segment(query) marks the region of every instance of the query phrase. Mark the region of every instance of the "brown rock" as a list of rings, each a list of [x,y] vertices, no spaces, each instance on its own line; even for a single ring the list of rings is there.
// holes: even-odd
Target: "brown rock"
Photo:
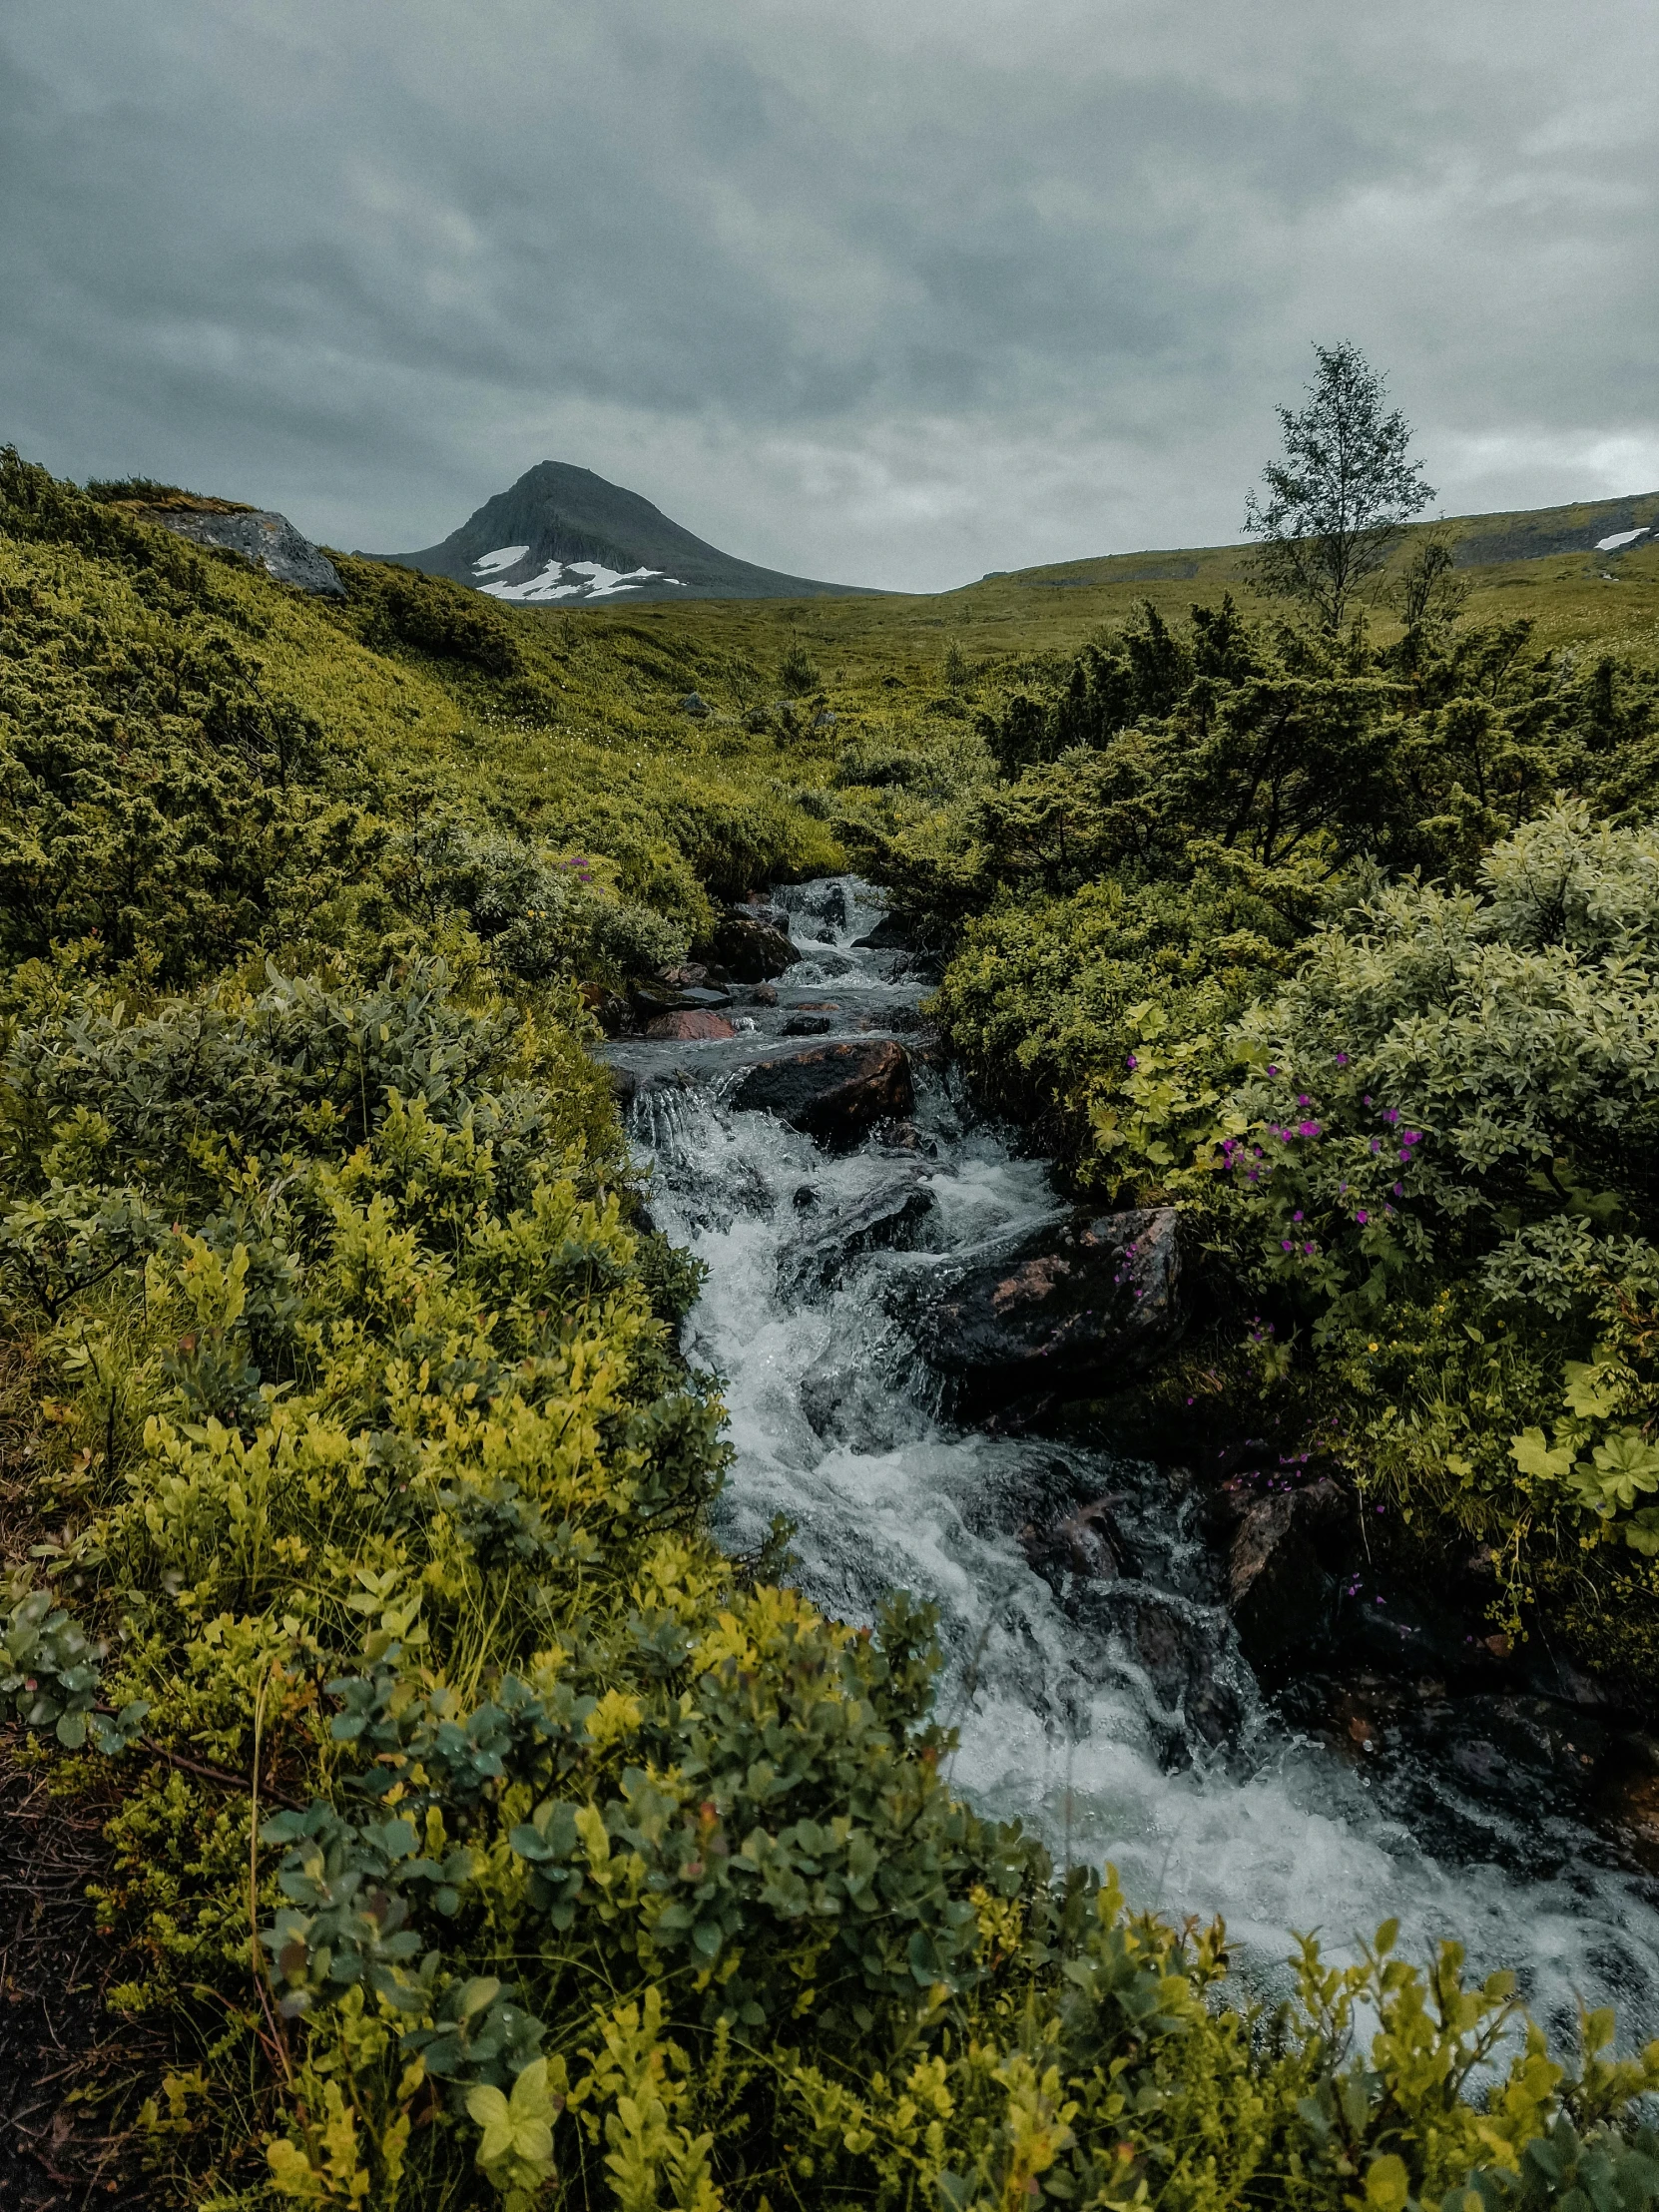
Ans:
[[[760,983],[783,973],[801,957],[786,931],[775,926],[772,919],[761,919],[749,913],[727,913],[718,920],[708,945],[711,955],[736,982]]]
[[[1313,1535],[1323,1520],[1340,1510],[1340,1494],[1334,1482],[1324,1478],[1300,1488],[1279,1490],[1254,1500],[1240,1518],[1228,1558],[1229,1599],[1242,1644],[1254,1665],[1270,1659],[1290,1645],[1316,1640],[1327,1625],[1334,1584],[1318,1556]]]
[[[704,1041],[732,1039],[736,1034],[734,1026],[718,1014],[703,1010],[693,1009],[660,1014],[648,1022],[644,1034],[649,1038],[682,1041]]]
[[[1082,1215],[1032,1233],[998,1259],[969,1268],[914,1316],[918,1339],[929,1364],[960,1382],[967,1401],[988,1403],[1037,1391],[1068,1395],[1103,1394],[1142,1371],[1176,1340],[1184,1323],[1177,1217],[1173,1209],[1141,1209],[1110,1216]]]
[[[908,1116],[913,1103],[909,1063],[903,1048],[889,1039],[862,1044],[846,1043],[794,1052],[759,1062],[747,1071],[733,1094],[732,1104],[739,1109],[770,1112],[833,1150],[849,1149],[880,1121]]]

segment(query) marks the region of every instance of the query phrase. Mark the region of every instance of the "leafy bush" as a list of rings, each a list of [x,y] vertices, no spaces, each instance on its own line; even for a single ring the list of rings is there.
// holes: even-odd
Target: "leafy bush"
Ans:
[[[1079,1182],[1129,1204],[1169,1198],[1195,1212],[1237,1305],[1232,1388],[1282,1390],[1290,1430],[1392,1494],[1419,1526],[1461,1525],[1496,1548],[1516,1629],[1539,1596],[1579,1657],[1648,1677],[1659,1634],[1659,1474],[1649,1331],[1656,1306],[1654,1111],[1647,1060],[1659,914],[1659,842],[1643,819],[1619,828],[1593,815],[1643,789],[1654,708],[1651,678],[1601,662],[1589,676],[1529,652],[1524,625],[1464,633],[1442,618],[1382,659],[1285,634],[1264,641],[1225,608],[1180,637],[1154,618],[1085,654],[1045,707],[1013,702],[991,740],[1012,773],[943,811],[899,801],[852,832],[905,897],[958,932],[935,1010],[984,1091],[1043,1130]],[[1524,815],[1550,778],[1572,776],[1589,796]],[[1446,870],[1450,885],[1424,881],[1423,858]]]
[[[461,663],[497,680],[518,675],[524,665],[511,630],[494,602],[449,580],[381,562],[356,559],[339,564],[350,591],[358,634],[370,645],[404,645],[436,658]]]
[[[619,980],[684,958],[688,935],[651,907],[616,897],[602,878],[612,871],[583,853],[550,858],[525,841],[498,832],[481,834],[450,819],[424,824],[401,840],[399,851],[407,869],[405,893],[432,927],[453,911],[463,914],[503,971],[530,981],[546,981],[560,973]]]

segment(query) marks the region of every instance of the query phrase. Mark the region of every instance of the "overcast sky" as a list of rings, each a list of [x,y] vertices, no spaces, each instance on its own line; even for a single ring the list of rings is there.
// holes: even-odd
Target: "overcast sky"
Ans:
[[[1642,0],[1398,0],[1384,9],[1317,0],[9,0],[0,23],[0,436],[68,476],[143,473],[280,508],[313,537],[381,551],[428,545],[541,458],[577,461],[633,488],[727,551],[797,572],[899,588],[942,589],[993,568],[1237,537],[1245,494],[1276,441],[1273,403],[1298,398],[1316,338],[1361,343],[1413,423],[1443,510],[1465,512],[1659,488],[1659,9]]]

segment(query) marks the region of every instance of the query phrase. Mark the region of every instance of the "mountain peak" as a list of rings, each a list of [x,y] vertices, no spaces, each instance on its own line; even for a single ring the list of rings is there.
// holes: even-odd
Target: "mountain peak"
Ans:
[[[683,528],[643,496],[572,463],[546,460],[526,471],[509,489],[490,498],[440,544],[414,553],[375,557],[447,577],[500,599],[519,603],[575,606],[617,602],[723,598],[780,598],[862,595],[858,588],[792,576],[729,556]]]

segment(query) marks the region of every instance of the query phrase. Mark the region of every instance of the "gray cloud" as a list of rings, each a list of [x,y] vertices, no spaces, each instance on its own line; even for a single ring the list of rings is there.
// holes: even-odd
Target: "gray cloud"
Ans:
[[[720,8],[593,0],[15,0],[0,31],[0,432],[68,474],[145,471],[275,504],[329,541],[389,548],[430,542],[537,458],[572,458],[630,485],[729,550],[803,572],[934,589],[999,566],[1236,535],[1244,493],[1273,441],[1272,402],[1296,396],[1314,337],[1355,336],[1391,375],[1448,510],[1546,501],[1659,484],[1653,135],[1659,27],[1625,0],[1482,0],[1335,11],[1323,0],[724,0]]]

